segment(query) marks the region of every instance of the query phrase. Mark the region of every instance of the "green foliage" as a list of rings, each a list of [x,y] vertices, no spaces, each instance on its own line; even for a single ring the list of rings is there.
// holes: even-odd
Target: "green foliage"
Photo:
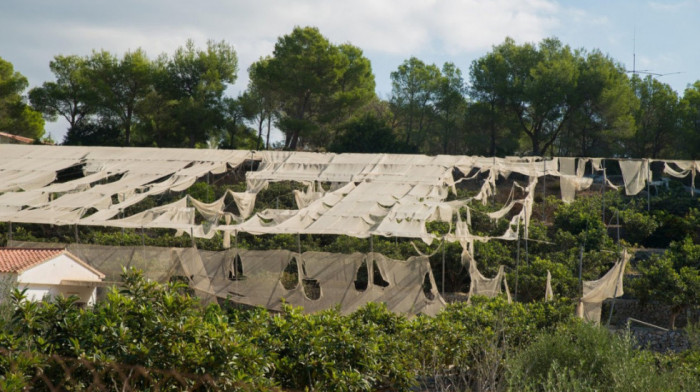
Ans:
[[[583,246],[587,250],[599,250],[610,244],[610,239],[607,235],[607,230],[601,218],[600,209],[596,208],[595,204],[591,205],[592,198],[580,198],[566,207],[563,203],[555,212],[553,230],[555,230],[555,237],[559,243],[563,243],[563,247],[568,248],[575,246],[579,247]]]
[[[512,287],[515,282],[515,274],[518,273],[518,292],[517,301],[529,302],[543,299],[545,294],[547,270],[550,272],[552,277],[551,282],[553,292],[556,296],[560,296],[566,298],[575,298],[580,294],[580,290],[577,276],[566,265],[537,257],[534,257],[528,265],[523,265],[515,272],[508,273],[508,278]]]
[[[625,235],[624,238],[633,244],[641,244],[654,232],[659,225],[658,224],[654,217],[647,214],[628,209],[626,209],[619,212],[621,222],[624,226]]]
[[[626,143],[630,150],[628,154],[638,157],[647,157],[654,158],[675,154],[668,150],[674,143],[680,132],[681,118],[681,109],[678,95],[670,85],[661,82],[651,75],[647,75],[644,79],[640,79],[638,75],[633,75],[631,85],[639,101],[639,106],[634,115],[637,126],[635,134]]]
[[[546,38],[536,45],[528,43],[518,46],[513,39],[507,38],[504,43],[495,46],[491,52],[472,63],[470,75],[473,88],[472,95],[488,105],[488,112],[512,117],[517,127],[529,140],[531,146],[523,146],[534,155],[542,155],[560,139],[563,130],[575,130],[574,134],[568,135],[562,147],[569,148],[582,156],[590,156],[593,148],[608,148],[602,140],[607,131],[615,129],[615,133],[626,133],[632,125],[631,112],[636,102],[624,70],[611,59],[597,51],[573,50],[555,38]],[[498,127],[494,121],[490,121],[492,152]]]
[[[641,275],[639,278],[635,279],[632,286],[635,293],[643,302],[654,300],[671,306],[672,312],[669,323],[671,328],[675,328],[675,319],[684,309],[700,304],[700,245],[694,244],[690,238],[686,238],[683,242],[673,242],[668,250],[661,257],[655,256],[639,263],[637,267]]]
[[[614,335],[606,329],[577,321],[561,324],[553,333],[549,331],[539,333],[533,343],[516,353],[510,361],[507,376],[510,391],[645,391],[650,390],[679,391],[696,390],[700,384],[689,372],[682,370],[663,371],[658,368],[653,356],[647,352],[639,352],[633,349],[633,344],[628,338]]]
[[[294,150],[304,145],[318,148],[330,145],[331,131],[374,97],[375,84],[369,60],[365,57],[360,49],[349,44],[335,45],[331,43],[314,27],[295,27],[291,33],[278,39],[272,56],[259,61],[250,66],[251,85],[250,94],[263,99],[257,108],[255,116],[260,120],[269,117],[270,106],[279,107],[277,127],[285,133],[285,148]]]
[[[11,63],[0,58],[0,131],[27,137],[38,140],[44,135],[44,121],[40,112],[36,111],[26,103],[26,99],[22,95],[23,91],[27,88],[28,84],[26,77],[15,71]]]
[[[15,292],[15,311],[12,319],[0,335],[1,348],[13,352],[29,351],[37,355],[56,355],[67,358],[79,358],[100,365],[114,362],[123,365],[137,365],[152,369],[171,369],[184,374],[202,375],[207,374],[214,376],[222,389],[237,390],[242,384],[264,389],[272,384],[264,375],[273,364],[253,345],[228,324],[228,319],[217,306],[201,309],[196,299],[180,292],[181,284],[160,285],[143,279],[140,273],[131,271],[123,275],[124,284],[121,290],[112,289],[104,300],[89,310],[82,310],[74,306],[75,297],[65,298],[59,297],[52,301],[36,303],[27,301],[21,293]],[[70,382],[82,382],[89,385],[94,375],[84,369],[74,369],[70,375],[54,362],[20,364],[25,370],[25,380],[40,368],[55,383],[68,376],[79,379]],[[6,363],[14,363],[10,357]],[[115,385],[120,378],[114,377]]]
[[[449,305],[435,317],[418,316],[410,320],[388,311],[385,305],[371,303],[344,317],[335,309],[307,315],[289,305],[278,315],[259,308],[244,310],[229,307],[223,311],[217,304],[204,307],[178,283],[162,285],[145,280],[138,271],[125,272],[122,289],[112,289],[104,300],[88,310],[74,307],[74,297],[37,303],[27,302],[19,291],[12,293],[14,312],[0,333],[0,386],[5,390],[26,388],[39,370],[49,381],[84,389],[94,384],[96,373],[105,385],[118,389],[121,381],[114,366],[138,365],[150,370],[150,379],[138,379],[132,386],[146,390],[157,382],[176,391],[184,386],[156,371],[163,368],[184,375],[207,375],[214,378],[220,390],[265,390],[270,388],[357,391],[384,390],[408,390],[428,380],[443,389],[502,389],[507,383],[517,390],[576,390],[668,390],[665,385],[684,391],[698,386],[692,375],[693,354],[663,359],[665,367],[657,367],[651,354],[634,351],[629,342],[598,328],[572,321],[573,305],[569,300],[508,304],[504,298],[488,299],[474,296],[471,305],[460,303]],[[47,359],[50,355],[82,361],[68,373],[60,363]]]
[[[341,153],[344,152],[369,153],[396,152],[403,150],[388,124],[381,119],[371,114],[367,114],[364,116],[350,121],[342,127],[338,135],[330,146],[329,151]]]

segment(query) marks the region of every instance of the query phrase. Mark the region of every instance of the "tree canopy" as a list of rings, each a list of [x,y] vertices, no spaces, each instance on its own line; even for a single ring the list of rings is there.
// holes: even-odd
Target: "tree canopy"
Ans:
[[[329,42],[315,27],[296,27],[292,33],[279,38],[272,55],[253,64],[250,69],[251,83],[252,90],[276,101],[274,105],[279,111],[278,127],[285,135],[284,147],[290,149],[295,149],[303,145],[318,147],[326,145],[331,141],[335,128],[360,107],[373,97],[375,84],[369,60],[364,57],[360,49],[349,44],[335,45]]]
[[[149,58],[141,48],[118,55],[102,50],[87,56],[56,55],[49,67],[56,78],[30,90],[31,106],[48,121],[64,118],[70,127],[63,143],[131,146],[312,149],[319,150],[410,152],[429,154],[605,156],[697,159],[700,143],[700,81],[689,86],[682,95],[652,76],[629,75],[618,62],[596,49],[573,49],[556,38],[546,38],[537,43],[517,43],[509,37],[469,65],[469,72],[464,74],[457,63],[429,64],[414,56],[404,61],[390,74],[392,90],[388,98],[377,97],[371,63],[360,48],[349,43],[333,44],[316,27],[295,27],[290,33],[279,37],[271,54],[256,61],[248,69],[248,87],[233,97],[228,88],[237,81],[238,61],[234,48],[226,42],[209,41],[204,48],[197,48],[191,40],[170,54]],[[4,98],[3,128],[34,129],[41,128],[41,119],[24,102],[20,92],[26,87],[26,79],[3,64],[4,85],[13,86],[12,103]],[[365,146],[358,142],[363,139],[383,146]],[[274,140],[274,129],[282,132],[283,140]]]
[[[54,120],[59,116],[64,117],[70,126],[64,144],[125,145],[153,145],[168,147],[207,145],[213,140],[216,145],[222,140],[232,140],[230,130],[242,124],[229,124],[236,118],[227,112],[233,108],[225,99],[225,90],[237,80],[238,61],[235,50],[226,42],[209,41],[204,49],[196,48],[191,39],[171,56],[164,54],[152,61],[142,49],[127,52],[120,58],[105,50],[83,57],[75,55],[57,55],[49,66],[56,79],[30,91],[31,104],[49,119]]]
[[[514,117],[519,129],[530,141],[528,153],[540,155],[553,150],[557,141],[562,142],[560,136],[565,129],[576,130],[569,138],[571,144],[579,144],[577,148],[567,154],[589,155],[591,141],[597,138],[591,133],[614,132],[625,132],[631,126],[630,113],[633,107],[632,91],[622,67],[597,51],[587,53],[583,50],[574,50],[554,38],[543,39],[539,44],[517,45],[510,37],[503,43],[496,46],[488,54],[472,63],[471,72],[472,96],[488,103],[493,109],[500,108],[504,114]],[[559,149],[567,150],[572,148],[559,144]]]
[[[28,86],[28,81],[23,75],[15,71],[12,64],[0,58],[0,131],[6,132],[17,135],[38,139],[42,137],[44,133],[44,121],[40,113],[36,111],[26,103],[26,99],[22,94]]]

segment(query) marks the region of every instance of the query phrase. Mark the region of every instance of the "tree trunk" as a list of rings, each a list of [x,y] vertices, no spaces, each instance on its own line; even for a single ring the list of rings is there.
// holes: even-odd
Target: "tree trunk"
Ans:
[[[489,147],[490,156],[495,156],[496,144],[496,140],[495,117],[495,108],[493,103],[491,103],[491,113],[489,117],[490,123],[490,149]]]
[[[299,136],[299,130],[294,130],[291,137],[289,148],[289,150],[294,151],[298,148],[297,147]]]
[[[268,114],[267,122],[267,126],[266,145],[266,149],[269,150],[270,144],[270,140],[271,122],[271,114]]]
[[[540,145],[539,135],[537,131],[533,131],[531,135],[530,136],[533,150],[532,153],[533,156],[538,156],[541,154]]]
[[[672,311],[670,318],[670,328],[671,330],[675,330],[675,324],[677,317],[680,313],[680,311]]]
[[[263,126],[265,118],[266,117],[262,114],[261,113],[258,127],[258,142],[259,140],[258,147],[256,148],[261,149],[262,147],[262,138]]]

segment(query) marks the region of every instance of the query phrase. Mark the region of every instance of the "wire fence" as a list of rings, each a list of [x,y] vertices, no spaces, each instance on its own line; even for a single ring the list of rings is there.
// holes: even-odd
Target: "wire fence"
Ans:
[[[233,382],[224,378],[216,378],[206,374],[190,374],[171,369],[148,368],[143,366],[122,364],[108,361],[94,361],[82,358],[63,357],[55,354],[51,355],[34,352],[10,350],[0,347],[0,390],[7,391],[164,391],[217,391],[221,390],[254,391],[258,389],[241,382]]]

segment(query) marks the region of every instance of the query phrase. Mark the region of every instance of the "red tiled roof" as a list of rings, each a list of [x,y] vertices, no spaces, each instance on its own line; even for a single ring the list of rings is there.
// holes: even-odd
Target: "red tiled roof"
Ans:
[[[0,273],[6,273],[10,272],[15,273],[19,272],[57,256],[65,252],[65,249],[61,248],[0,248]]]
[[[18,142],[26,144],[32,144],[34,141],[34,139],[17,135],[12,134],[4,132],[0,132],[0,136],[17,141]]]

